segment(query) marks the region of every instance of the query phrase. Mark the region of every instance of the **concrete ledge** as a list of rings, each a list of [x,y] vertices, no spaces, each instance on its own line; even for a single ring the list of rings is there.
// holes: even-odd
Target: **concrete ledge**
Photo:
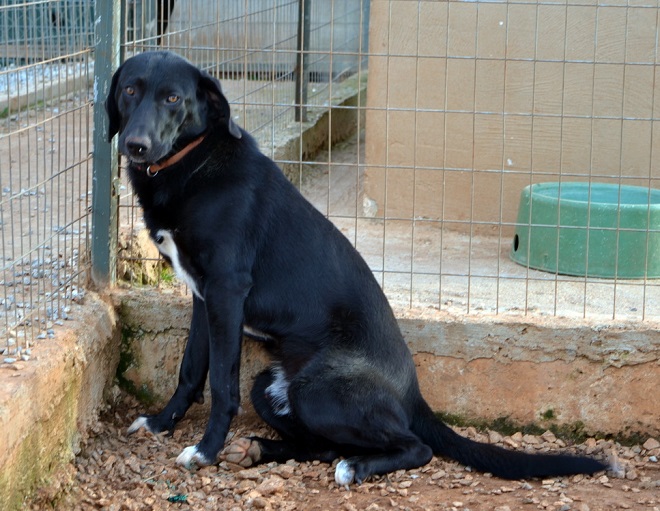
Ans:
[[[286,128],[279,131],[273,141],[276,147],[273,158],[278,164],[284,173],[294,184],[298,182],[300,166],[299,162],[312,157],[321,150],[346,139],[355,132],[358,126],[364,126],[364,110],[359,107],[366,105],[366,93],[368,72],[364,71],[350,77],[342,82],[332,85],[332,108],[322,107],[309,107],[308,112],[308,121],[304,123],[295,123]]]
[[[657,417],[657,404],[650,394],[655,382],[660,381],[660,336],[655,324],[600,324],[557,319],[482,317],[456,317],[437,311],[399,310],[397,314],[401,328],[415,359],[423,393],[433,409],[458,416],[468,421],[492,421],[506,417],[513,424],[578,428],[583,432],[630,436],[637,433],[654,436],[660,433]],[[149,291],[128,291],[115,296],[121,304],[121,321],[124,326],[123,355],[128,362],[122,370],[123,379],[159,406],[168,399],[176,387],[178,366],[185,346],[191,314],[190,298]],[[267,356],[258,343],[246,339],[244,343],[241,378],[241,396],[248,397],[253,377],[267,364]]]
[[[41,83],[34,89],[27,92],[23,91],[19,94],[12,96],[6,95],[0,98],[0,114],[12,112],[10,113],[14,114],[27,107],[35,105],[41,102],[53,101],[69,94],[74,94],[93,85],[93,72],[93,66],[88,73],[79,73],[78,75],[59,78],[51,82]]]
[[[117,291],[112,295],[116,302],[122,328],[121,359],[117,374],[120,385],[143,400],[147,406],[154,405],[154,410],[166,403],[176,389],[179,367],[187,340],[192,313],[192,298],[178,295],[168,294],[151,289]],[[243,344],[241,367],[241,386],[242,396],[248,396],[254,376],[268,364],[268,356],[259,343],[247,340]],[[211,400],[207,390],[204,406],[208,406]]]
[[[402,331],[415,357],[422,391],[434,409],[448,412],[470,420],[491,421],[505,417],[518,425],[536,424],[542,427],[563,426],[588,432],[630,436],[640,433],[656,436],[660,433],[657,404],[650,393],[660,378],[660,324],[648,321],[644,323],[598,322],[556,318],[489,316],[455,316],[438,311],[398,310],[397,314]]]
[[[111,306],[93,293],[88,293],[83,305],[73,306],[70,314],[73,319],[58,329],[56,339],[41,341],[34,347],[32,360],[18,363],[20,369],[5,364],[0,367],[0,380],[3,390],[0,396],[0,510],[21,509],[24,498],[72,459],[78,448],[81,436],[96,418],[104,400],[102,395],[114,378],[119,355],[120,338],[116,314]]]

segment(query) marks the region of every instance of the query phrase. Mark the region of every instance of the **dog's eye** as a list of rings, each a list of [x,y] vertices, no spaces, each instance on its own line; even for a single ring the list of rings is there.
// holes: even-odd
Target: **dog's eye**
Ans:
[[[178,102],[180,98],[179,97],[178,95],[174,94],[170,94],[167,98],[167,102],[171,104]]]
[[[135,90],[134,87],[130,86],[126,86],[124,90],[125,91],[127,95],[132,96],[135,94]]]

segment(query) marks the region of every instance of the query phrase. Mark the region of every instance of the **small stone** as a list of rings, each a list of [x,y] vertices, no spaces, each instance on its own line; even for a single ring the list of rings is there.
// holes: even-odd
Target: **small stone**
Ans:
[[[442,478],[446,476],[446,472],[444,470],[440,470],[435,472],[431,475],[431,478],[432,480],[436,480]]]
[[[293,466],[287,464],[279,465],[272,470],[272,473],[278,475],[284,479],[289,479],[294,475],[295,469]]]
[[[524,435],[523,438],[523,442],[530,445],[536,445],[541,443],[541,440],[537,437],[533,435]]]
[[[265,498],[260,496],[255,498],[252,501],[253,506],[258,509],[265,509],[269,507],[270,507],[268,500]]]
[[[625,478],[628,480],[635,480],[638,478],[638,474],[636,470],[633,468],[628,468],[626,471]]]
[[[546,430],[541,436],[542,439],[547,442],[552,443],[556,442],[557,439],[555,435],[552,431],[548,430]]]
[[[518,443],[511,437],[506,437],[502,440],[504,444],[513,448],[517,448],[519,447],[519,443]]]
[[[242,470],[236,473],[236,476],[241,479],[254,480],[258,480],[261,476],[261,475],[258,469],[254,468],[250,469],[248,469]]]
[[[257,486],[256,490],[263,495],[271,495],[282,491],[284,486],[284,479],[278,476],[273,475],[267,478]]]
[[[10,357],[5,357],[4,359],[4,363],[8,364],[12,364],[16,362],[17,360],[16,358]]]
[[[642,447],[647,450],[651,450],[660,448],[660,442],[654,438],[651,437],[644,443]]]

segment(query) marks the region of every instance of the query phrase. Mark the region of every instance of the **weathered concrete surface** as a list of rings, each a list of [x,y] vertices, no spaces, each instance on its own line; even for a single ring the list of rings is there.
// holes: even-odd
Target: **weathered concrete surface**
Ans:
[[[557,318],[518,318],[502,316],[456,316],[436,311],[400,310],[398,314],[402,330],[415,357],[423,393],[435,409],[449,412],[470,419],[493,420],[504,416],[519,424],[535,423],[542,426],[583,424],[586,431],[628,435],[640,432],[656,435],[660,432],[660,407],[651,394],[660,386],[660,324],[652,322],[603,323]]]
[[[176,389],[179,366],[188,336],[192,310],[192,298],[173,294],[167,294],[151,289],[139,290],[115,291],[114,296],[119,311],[123,334],[121,361],[118,376],[121,384],[144,400],[147,404],[152,403],[157,406],[165,403]],[[265,350],[256,342],[246,340],[243,345],[241,368],[241,382],[242,396],[247,398],[253,377],[260,369],[266,367],[268,360]],[[209,402],[207,384],[206,405]]]
[[[0,432],[0,510],[20,509],[24,498],[66,463],[70,462],[78,448],[81,436],[96,418],[104,400],[103,395],[115,375],[119,354],[119,332],[115,311],[110,304],[90,291],[82,305],[73,306],[70,315],[73,319],[57,329],[56,338],[37,342],[32,352],[32,358],[27,362],[19,362],[11,366],[3,364],[0,369]]]
[[[628,435],[641,432],[656,437],[660,432],[660,409],[652,394],[660,383],[660,336],[657,324],[591,324],[587,322],[493,317],[456,317],[436,311],[399,310],[397,314],[401,328],[414,355],[423,393],[433,408],[472,420],[492,420],[508,416],[512,423],[565,426],[582,423],[585,431]],[[130,354],[131,363],[124,368],[123,376],[157,404],[162,404],[176,388],[178,366],[185,346],[190,318],[190,298],[147,291],[128,291],[115,296],[121,304],[121,316],[126,332],[132,334],[124,339],[123,349]],[[245,340],[241,371],[242,397],[246,401],[254,374],[267,363],[267,356],[258,343]]]

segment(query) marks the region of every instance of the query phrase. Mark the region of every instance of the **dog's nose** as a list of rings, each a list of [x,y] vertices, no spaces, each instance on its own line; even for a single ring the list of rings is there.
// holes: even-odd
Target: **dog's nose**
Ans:
[[[126,139],[125,144],[130,156],[136,157],[140,157],[145,155],[150,148],[150,142],[147,138],[143,137],[130,137]]]

